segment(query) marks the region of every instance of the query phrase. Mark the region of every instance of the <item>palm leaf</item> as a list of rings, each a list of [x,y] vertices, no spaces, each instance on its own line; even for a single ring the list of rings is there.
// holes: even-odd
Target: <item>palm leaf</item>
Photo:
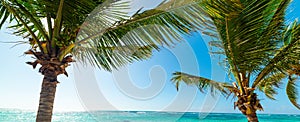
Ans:
[[[289,99],[292,104],[299,109],[300,109],[300,105],[297,103],[298,96],[298,92],[296,82],[297,82],[297,78],[294,78],[290,76],[289,79],[286,89],[286,92]]]
[[[4,23],[6,22],[9,17],[10,15],[11,17],[11,14],[6,7],[2,4],[0,4],[0,30],[2,28]]]
[[[43,24],[42,23],[40,17],[36,11],[35,7],[37,7],[27,3],[23,1],[14,0],[16,1],[14,3],[17,8],[18,8],[19,12],[23,12],[19,14],[24,15],[24,18],[28,18],[28,21],[32,23],[36,30],[38,30],[38,33],[42,35],[42,36],[45,40],[49,40],[49,38]]]
[[[300,53],[299,49],[300,43],[300,37],[299,39],[300,31],[300,24],[296,23],[298,22],[296,20],[292,25],[285,30],[284,31],[282,38],[282,42],[283,44],[281,48],[277,50],[277,52],[274,56],[264,68],[258,75],[255,80],[252,86],[254,88],[261,80],[263,78],[271,72],[273,72],[274,68],[275,67],[280,70],[284,72],[286,72],[291,69],[292,69],[291,65],[298,65],[300,60],[300,56],[299,58]]]
[[[223,94],[228,94],[228,91],[226,90],[227,86],[229,86],[228,84],[224,83],[217,82],[206,78],[195,76],[180,72],[177,72],[173,73],[173,76],[171,80],[176,86],[177,90],[179,89],[180,82],[183,82],[188,85],[192,85],[198,87],[198,89],[202,92],[203,92],[208,89],[209,86],[210,88],[210,92],[214,94],[217,91],[221,92]]]
[[[141,46],[135,45],[132,45],[128,46],[108,47],[101,47],[101,49],[95,48],[88,49],[88,48],[78,48],[75,50],[80,50],[73,53],[73,54],[78,56],[79,55],[75,53],[78,52],[83,53],[87,53],[83,55],[82,54],[79,56],[86,56],[84,57],[76,57],[82,59],[87,58],[95,60],[97,60],[94,65],[100,68],[110,71],[113,69],[111,68],[116,68],[122,66],[123,66],[128,63],[132,63],[134,61],[138,61],[142,60],[147,59],[152,56],[152,53],[154,49],[158,49],[159,48],[155,46],[157,45],[149,45]],[[84,62],[81,60],[78,61],[85,64],[88,62]],[[89,51],[93,51],[94,52],[89,52]]]
[[[270,75],[262,80],[258,86],[258,89],[264,93],[267,97],[273,100],[275,100],[274,94],[275,96],[277,93],[275,89],[276,88],[280,88],[281,83],[282,81],[286,76],[285,74],[281,72],[276,72],[278,73],[275,73],[271,75]]]
[[[281,59],[279,63],[282,64],[278,66],[281,70],[286,71],[287,71],[288,74],[292,75],[294,74],[299,76],[300,74],[300,56],[299,58],[300,52],[300,25],[297,20],[296,21],[290,24],[284,32],[283,35],[283,42],[284,46],[286,46],[291,45],[290,49],[286,51],[285,56],[284,54],[284,59]]]
[[[272,39],[278,35],[283,24],[284,14],[288,1],[276,2],[267,0],[243,1],[240,2],[228,0],[219,1],[208,1],[206,7],[215,23],[216,27],[221,39],[217,39],[223,42],[221,48],[224,48],[225,53],[228,58],[228,62],[232,67],[233,71],[261,71],[261,65],[265,64],[272,56],[270,52],[276,49],[276,39]]]
[[[101,26],[101,30],[96,26],[99,24],[95,24],[91,21],[89,21],[88,25],[82,29],[78,36],[78,40],[76,43],[75,52],[85,50],[81,53],[76,53],[79,60],[85,62],[89,62],[93,65],[101,66],[102,63],[107,71],[117,67],[127,64],[129,60],[124,60],[115,64],[109,65],[114,67],[107,67],[107,64],[115,62],[113,58],[105,61],[113,61],[111,62],[101,62],[102,60],[97,60],[93,55],[101,54],[101,49],[105,49],[108,47],[137,46],[161,45],[165,45],[170,46],[176,41],[182,41],[181,34],[188,34],[192,31],[197,29],[201,27],[206,20],[205,15],[199,5],[199,2],[195,2],[188,0],[178,5],[171,6],[162,10],[156,9],[147,10],[140,13],[137,13],[127,19],[125,18],[121,19],[118,21],[113,21],[106,26]],[[160,5],[158,8],[167,4],[168,2]],[[128,59],[125,57],[119,57],[123,59]],[[93,25],[93,28],[88,27]],[[76,48],[81,49],[76,51]]]

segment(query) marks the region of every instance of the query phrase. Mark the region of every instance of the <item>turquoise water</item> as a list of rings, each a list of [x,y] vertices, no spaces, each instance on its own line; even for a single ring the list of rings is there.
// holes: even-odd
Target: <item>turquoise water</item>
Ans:
[[[110,112],[106,112],[101,111],[97,112],[90,112],[92,113],[84,112],[67,112],[55,113],[53,116],[53,122],[112,122],[199,122],[197,121],[204,122],[245,122],[247,121],[243,115],[234,113],[227,114],[221,113],[203,113],[189,112],[185,113],[175,112],[138,112],[134,111]],[[16,110],[0,109],[0,122],[31,122],[35,121],[35,117],[36,113],[31,111]],[[258,115],[260,122],[300,122],[300,115],[275,114],[260,114]]]

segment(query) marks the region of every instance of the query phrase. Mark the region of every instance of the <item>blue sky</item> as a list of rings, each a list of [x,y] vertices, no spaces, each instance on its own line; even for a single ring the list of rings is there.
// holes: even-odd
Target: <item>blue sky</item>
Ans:
[[[184,37],[188,43],[183,42],[177,45],[173,48],[164,48],[159,52],[155,52],[153,57],[147,61],[137,62],[112,73],[107,72],[97,69],[94,71],[89,66],[82,69],[79,64],[74,64],[68,69],[70,77],[60,76],[59,79],[60,83],[58,86],[54,107],[54,111],[79,111],[96,109],[105,110],[162,110],[185,111],[220,112],[240,112],[232,109],[234,100],[230,98],[226,100],[224,97],[217,95],[214,98],[207,94],[200,93],[195,87],[190,87],[183,84],[177,93],[175,86],[170,82],[171,74],[176,71],[181,71],[214,79],[220,81],[228,80],[224,71],[218,64],[218,58],[210,56],[208,52],[207,39],[205,36],[203,41],[200,34],[194,33],[192,37]],[[24,62],[33,60],[28,56],[24,56],[22,53],[30,48],[26,45],[22,45],[11,48],[12,44],[8,44],[0,43],[0,55],[3,57],[0,64],[0,108],[15,108],[37,110],[40,89],[42,78],[37,69],[33,70],[31,66],[25,64]],[[299,113],[299,110],[293,107],[286,96],[284,90],[280,90],[276,101],[272,101],[268,99],[263,95],[259,94],[265,111],[261,113]],[[294,0],[290,7],[287,17],[287,21],[291,21],[300,16],[299,1]],[[10,30],[3,28],[0,32],[0,41],[18,41],[23,39],[12,35]],[[151,1],[145,0],[141,1],[135,0],[136,4],[134,6],[136,9],[143,5],[150,6],[157,4],[159,0]]]

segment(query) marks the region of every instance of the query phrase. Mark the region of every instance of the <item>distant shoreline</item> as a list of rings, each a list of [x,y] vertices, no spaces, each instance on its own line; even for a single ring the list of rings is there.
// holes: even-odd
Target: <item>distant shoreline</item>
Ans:
[[[159,111],[143,110],[100,110],[84,111],[75,111],[77,110],[71,111],[73,110],[69,111],[68,110],[64,111],[55,111],[55,109],[54,108],[54,113],[83,113],[87,112],[91,113],[96,112],[129,112],[136,113],[141,112],[162,113],[182,113],[180,114],[187,113],[193,113],[210,114],[242,114],[238,112],[206,112],[190,111],[185,112],[175,111]],[[12,108],[0,108],[0,111],[5,110],[11,111],[13,110],[18,111],[35,112],[37,111],[33,109],[28,109]],[[259,112],[256,114],[261,115],[300,115],[300,111],[299,113],[265,113]]]

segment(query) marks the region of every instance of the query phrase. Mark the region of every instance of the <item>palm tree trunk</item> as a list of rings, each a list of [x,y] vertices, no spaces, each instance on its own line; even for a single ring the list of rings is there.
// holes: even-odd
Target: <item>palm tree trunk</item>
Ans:
[[[256,111],[255,113],[256,110],[250,110],[249,114],[247,111],[246,117],[247,115],[248,122],[258,122],[258,119],[256,115]]]
[[[258,118],[257,117],[256,112],[250,112],[250,114],[245,115],[247,116],[248,122],[258,122]]]
[[[247,118],[248,122],[258,122],[258,118],[256,112],[256,110],[249,107],[249,108],[244,107],[246,106],[239,105],[239,109]]]
[[[56,88],[58,82],[57,80],[57,76],[50,76],[44,75],[44,77],[42,85],[42,89],[41,89],[39,105],[36,121],[37,122],[51,122],[52,115],[53,109],[54,100],[55,96]]]

